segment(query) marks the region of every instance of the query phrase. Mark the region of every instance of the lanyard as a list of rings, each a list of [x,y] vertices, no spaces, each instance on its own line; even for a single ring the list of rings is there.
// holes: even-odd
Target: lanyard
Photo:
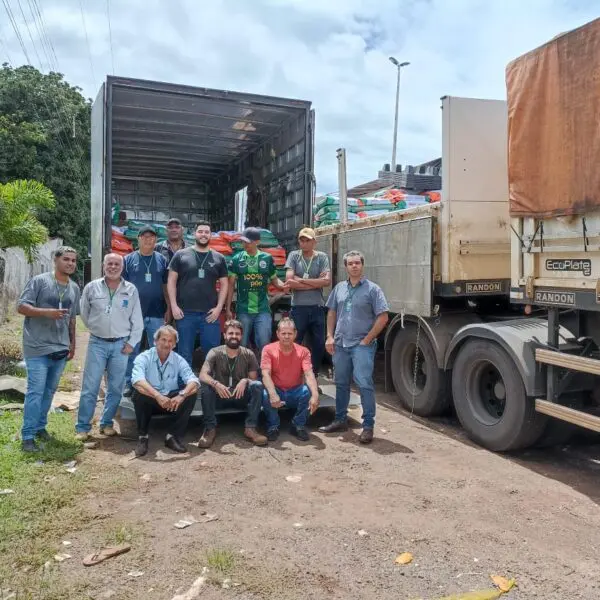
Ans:
[[[54,276],[57,292],[59,299],[59,309],[63,309],[62,308],[63,299],[68,289],[69,285],[69,283],[67,283],[66,287],[65,285],[61,294],[61,286],[58,282],[55,276]]]
[[[209,251],[205,253],[205,257],[200,265],[200,260],[198,256],[199,252],[194,249],[194,254],[196,259],[197,265],[199,269],[203,269],[205,263],[210,253],[210,249]]]
[[[109,295],[109,303],[106,311],[108,315],[111,312],[112,308],[113,300],[115,295],[118,290],[120,283],[119,284],[115,290],[111,290],[111,289],[106,282],[105,280],[104,283],[106,285]]]
[[[234,359],[232,364],[230,359],[227,355],[229,374],[229,383],[228,387],[232,387],[233,385],[233,373],[239,357],[239,353]]]
[[[168,368],[168,363],[166,360],[161,371],[160,362],[158,358],[156,362],[157,364],[157,371],[158,371],[161,382],[162,384],[164,380],[164,376],[167,366]]]
[[[149,274],[151,269],[154,258],[154,252],[153,252],[149,262],[146,262],[143,258],[140,252],[140,255],[139,253],[140,259],[144,264],[146,269],[146,273]]]
[[[314,259],[314,252],[313,255],[310,260],[308,264],[307,264],[303,254],[301,254],[302,261],[305,269],[305,275],[308,275],[309,273],[310,268]]]
[[[360,281],[356,286],[352,286],[348,280],[347,287],[347,297],[346,302],[351,303],[354,296],[360,286]]]

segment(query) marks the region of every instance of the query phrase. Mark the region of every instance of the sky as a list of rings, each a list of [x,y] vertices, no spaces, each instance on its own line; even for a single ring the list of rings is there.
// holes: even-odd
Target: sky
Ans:
[[[600,16],[593,0],[175,0],[2,0],[0,7],[0,61],[17,66],[27,62],[7,12],[8,5],[32,65],[47,73],[50,67],[32,14],[38,6],[43,28],[56,56],[49,55],[70,84],[79,86],[86,97],[94,97],[106,74],[310,100],[316,112],[315,153],[317,188],[320,193],[337,189],[336,148],[346,147],[349,187],[375,178],[384,163],[391,163],[397,69],[389,62],[389,55],[411,63],[401,71],[397,163],[418,164],[441,156],[441,124],[440,97],[447,95],[496,99],[505,99],[504,69],[509,61],[558,35]]]

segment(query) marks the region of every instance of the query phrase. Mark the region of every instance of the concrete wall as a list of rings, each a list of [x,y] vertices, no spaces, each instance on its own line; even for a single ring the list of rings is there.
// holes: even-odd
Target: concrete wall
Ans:
[[[0,249],[0,324],[4,321],[9,307],[14,304],[20,295],[27,281],[33,276],[51,270],[53,265],[52,253],[62,244],[62,239],[53,239],[39,247],[39,256],[33,264],[28,263],[22,250],[16,248]]]

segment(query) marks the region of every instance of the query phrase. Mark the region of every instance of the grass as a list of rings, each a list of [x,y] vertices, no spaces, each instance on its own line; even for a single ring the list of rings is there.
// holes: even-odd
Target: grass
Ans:
[[[0,488],[14,490],[9,494],[0,496],[0,556],[4,557],[0,563],[0,589],[15,579],[15,570],[37,569],[55,556],[62,535],[77,524],[81,514],[73,514],[71,509],[77,496],[85,489],[87,480],[85,475],[78,471],[74,476],[66,471],[64,463],[76,458],[83,446],[74,439],[72,416],[67,413],[50,414],[48,430],[55,437],[55,441],[47,443],[42,452],[31,455],[23,454],[20,449],[19,432],[22,420],[22,411],[5,411],[0,414]],[[26,576],[33,583],[38,577]],[[0,401],[7,399],[0,395]]]
[[[112,525],[108,530],[106,534],[106,545],[119,545],[132,542],[140,535],[139,531],[129,523],[118,523]]]
[[[235,564],[235,556],[233,552],[223,549],[212,549],[207,551],[206,558],[207,566],[211,572],[222,576],[231,573]]]

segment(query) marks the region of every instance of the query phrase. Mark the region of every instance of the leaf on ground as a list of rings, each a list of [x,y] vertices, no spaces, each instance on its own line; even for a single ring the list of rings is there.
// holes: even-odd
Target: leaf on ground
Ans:
[[[508,579],[502,576],[494,575],[490,575],[491,579],[496,586],[503,592],[507,592],[511,590],[516,584],[516,579]]]
[[[503,595],[503,592],[498,589],[490,589],[486,590],[482,590],[455,594],[437,599],[440,600],[495,600],[499,598]]]
[[[397,564],[404,565],[409,564],[413,559],[413,555],[409,552],[405,552],[397,556],[394,562]]]

